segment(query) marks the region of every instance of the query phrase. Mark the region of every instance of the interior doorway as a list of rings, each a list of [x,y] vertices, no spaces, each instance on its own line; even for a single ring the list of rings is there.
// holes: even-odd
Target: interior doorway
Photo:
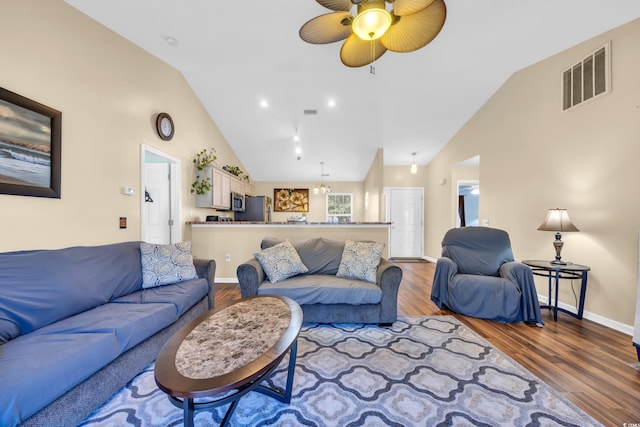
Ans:
[[[386,219],[392,223],[390,228],[389,243],[389,257],[418,258],[423,258],[424,226],[424,188],[385,188]]]
[[[477,226],[479,225],[479,210],[480,182],[477,180],[460,180],[458,183],[457,216],[456,227]]]
[[[142,144],[141,156],[141,240],[149,243],[162,244],[176,243],[182,241],[182,231],[180,215],[181,186],[180,181],[180,161],[162,152]]]

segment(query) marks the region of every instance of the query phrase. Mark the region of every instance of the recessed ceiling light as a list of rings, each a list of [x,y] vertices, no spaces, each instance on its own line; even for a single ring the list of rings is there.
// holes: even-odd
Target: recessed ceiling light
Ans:
[[[174,46],[178,44],[178,40],[174,37],[170,36],[163,36],[164,39],[166,43],[172,46]]]
[[[296,146],[295,149],[295,154],[300,155],[302,151],[300,146]]]
[[[333,99],[329,99],[329,102],[328,100],[327,104],[329,108],[334,108],[336,105],[336,101]]]
[[[269,107],[269,104],[267,100],[266,99],[262,99],[259,101],[259,105],[261,108],[265,108],[265,109]]]

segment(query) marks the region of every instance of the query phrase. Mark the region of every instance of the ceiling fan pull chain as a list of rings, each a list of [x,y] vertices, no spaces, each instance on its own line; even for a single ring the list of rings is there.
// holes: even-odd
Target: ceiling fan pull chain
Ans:
[[[375,68],[373,64],[375,60],[375,48],[373,39],[371,39],[370,44],[371,61],[370,70],[370,74],[375,75]]]

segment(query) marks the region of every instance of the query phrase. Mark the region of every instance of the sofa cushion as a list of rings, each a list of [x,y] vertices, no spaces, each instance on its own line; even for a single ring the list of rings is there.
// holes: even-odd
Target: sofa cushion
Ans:
[[[116,358],[125,351],[173,323],[178,318],[174,304],[113,304],[109,303],[95,308],[47,326],[27,335],[23,335],[3,345],[0,354],[2,385],[0,389],[0,408],[4,408],[0,416],[0,425],[14,425],[32,415]]]
[[[125,242],[116,244],[88,247],[73,247],[56,250],[40,250],[0,253],[0,344],[8,341],[16,337],[107,302],[114,297],[118,297],[140,289],[142,282],[139,242]]]
[[[357,280],[341,278],[331,275],[300,275],[277,283],[263,282],[258,289],[258,295],[271,294],[285,296],[293,299],[299,304],[347,304],[351,305],[378,304],[382,298],[382,289],[376,284]]]
[[[175,284],[144,289],[118,298],[111,301],[112,303],[135,304],[164,303],[173,304],[176,308],[179,317],[183,314],[208,294],[209,290],[209,286],[207,280],[203,278],[199,278]]]
[[[193,279],[197,277],[191,250],[191,241],[165,245],[159,244],[152,244],[144,242],[140,243],[142,273],[143,279],[142,288],[148,288],[176,283]]]
[[[336,275],[340,277],[368,281],[366,282],[376,283],[377,270],[384,247],[384,243],[370,242],[357,242],[347,239],[345,243],[343,254],[338,271]]]
[[[283,242],[254,254],[271,283],[276,283],[298,274],[308,272],[308,269],[301,260],[296,250],[289,240]]]
[[[292,243],[304,265],[308,268],[307,274],[312,274],[335,275],[338,270],[344,248],[344,241],[339,241],[323,238],[311,238],[306,240],[294,241]],[[267,237],[261,241],[261,250],[283,242],[283,239],[271,237]]]

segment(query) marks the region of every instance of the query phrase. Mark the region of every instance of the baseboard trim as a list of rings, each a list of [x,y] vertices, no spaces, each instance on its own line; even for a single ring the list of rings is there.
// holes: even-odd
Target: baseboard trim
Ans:
[[[589,320],[620,332],[633,337],[633,326],[624,324],[607,318],[585,310],[583,313],[583,318]],[[575,314],[577,314],[577,308],[565,303],[559,302],[558,307],[562,308]],[[548,297],[546,296],[538,295],[538,300],[545,305],[548,304]]]

